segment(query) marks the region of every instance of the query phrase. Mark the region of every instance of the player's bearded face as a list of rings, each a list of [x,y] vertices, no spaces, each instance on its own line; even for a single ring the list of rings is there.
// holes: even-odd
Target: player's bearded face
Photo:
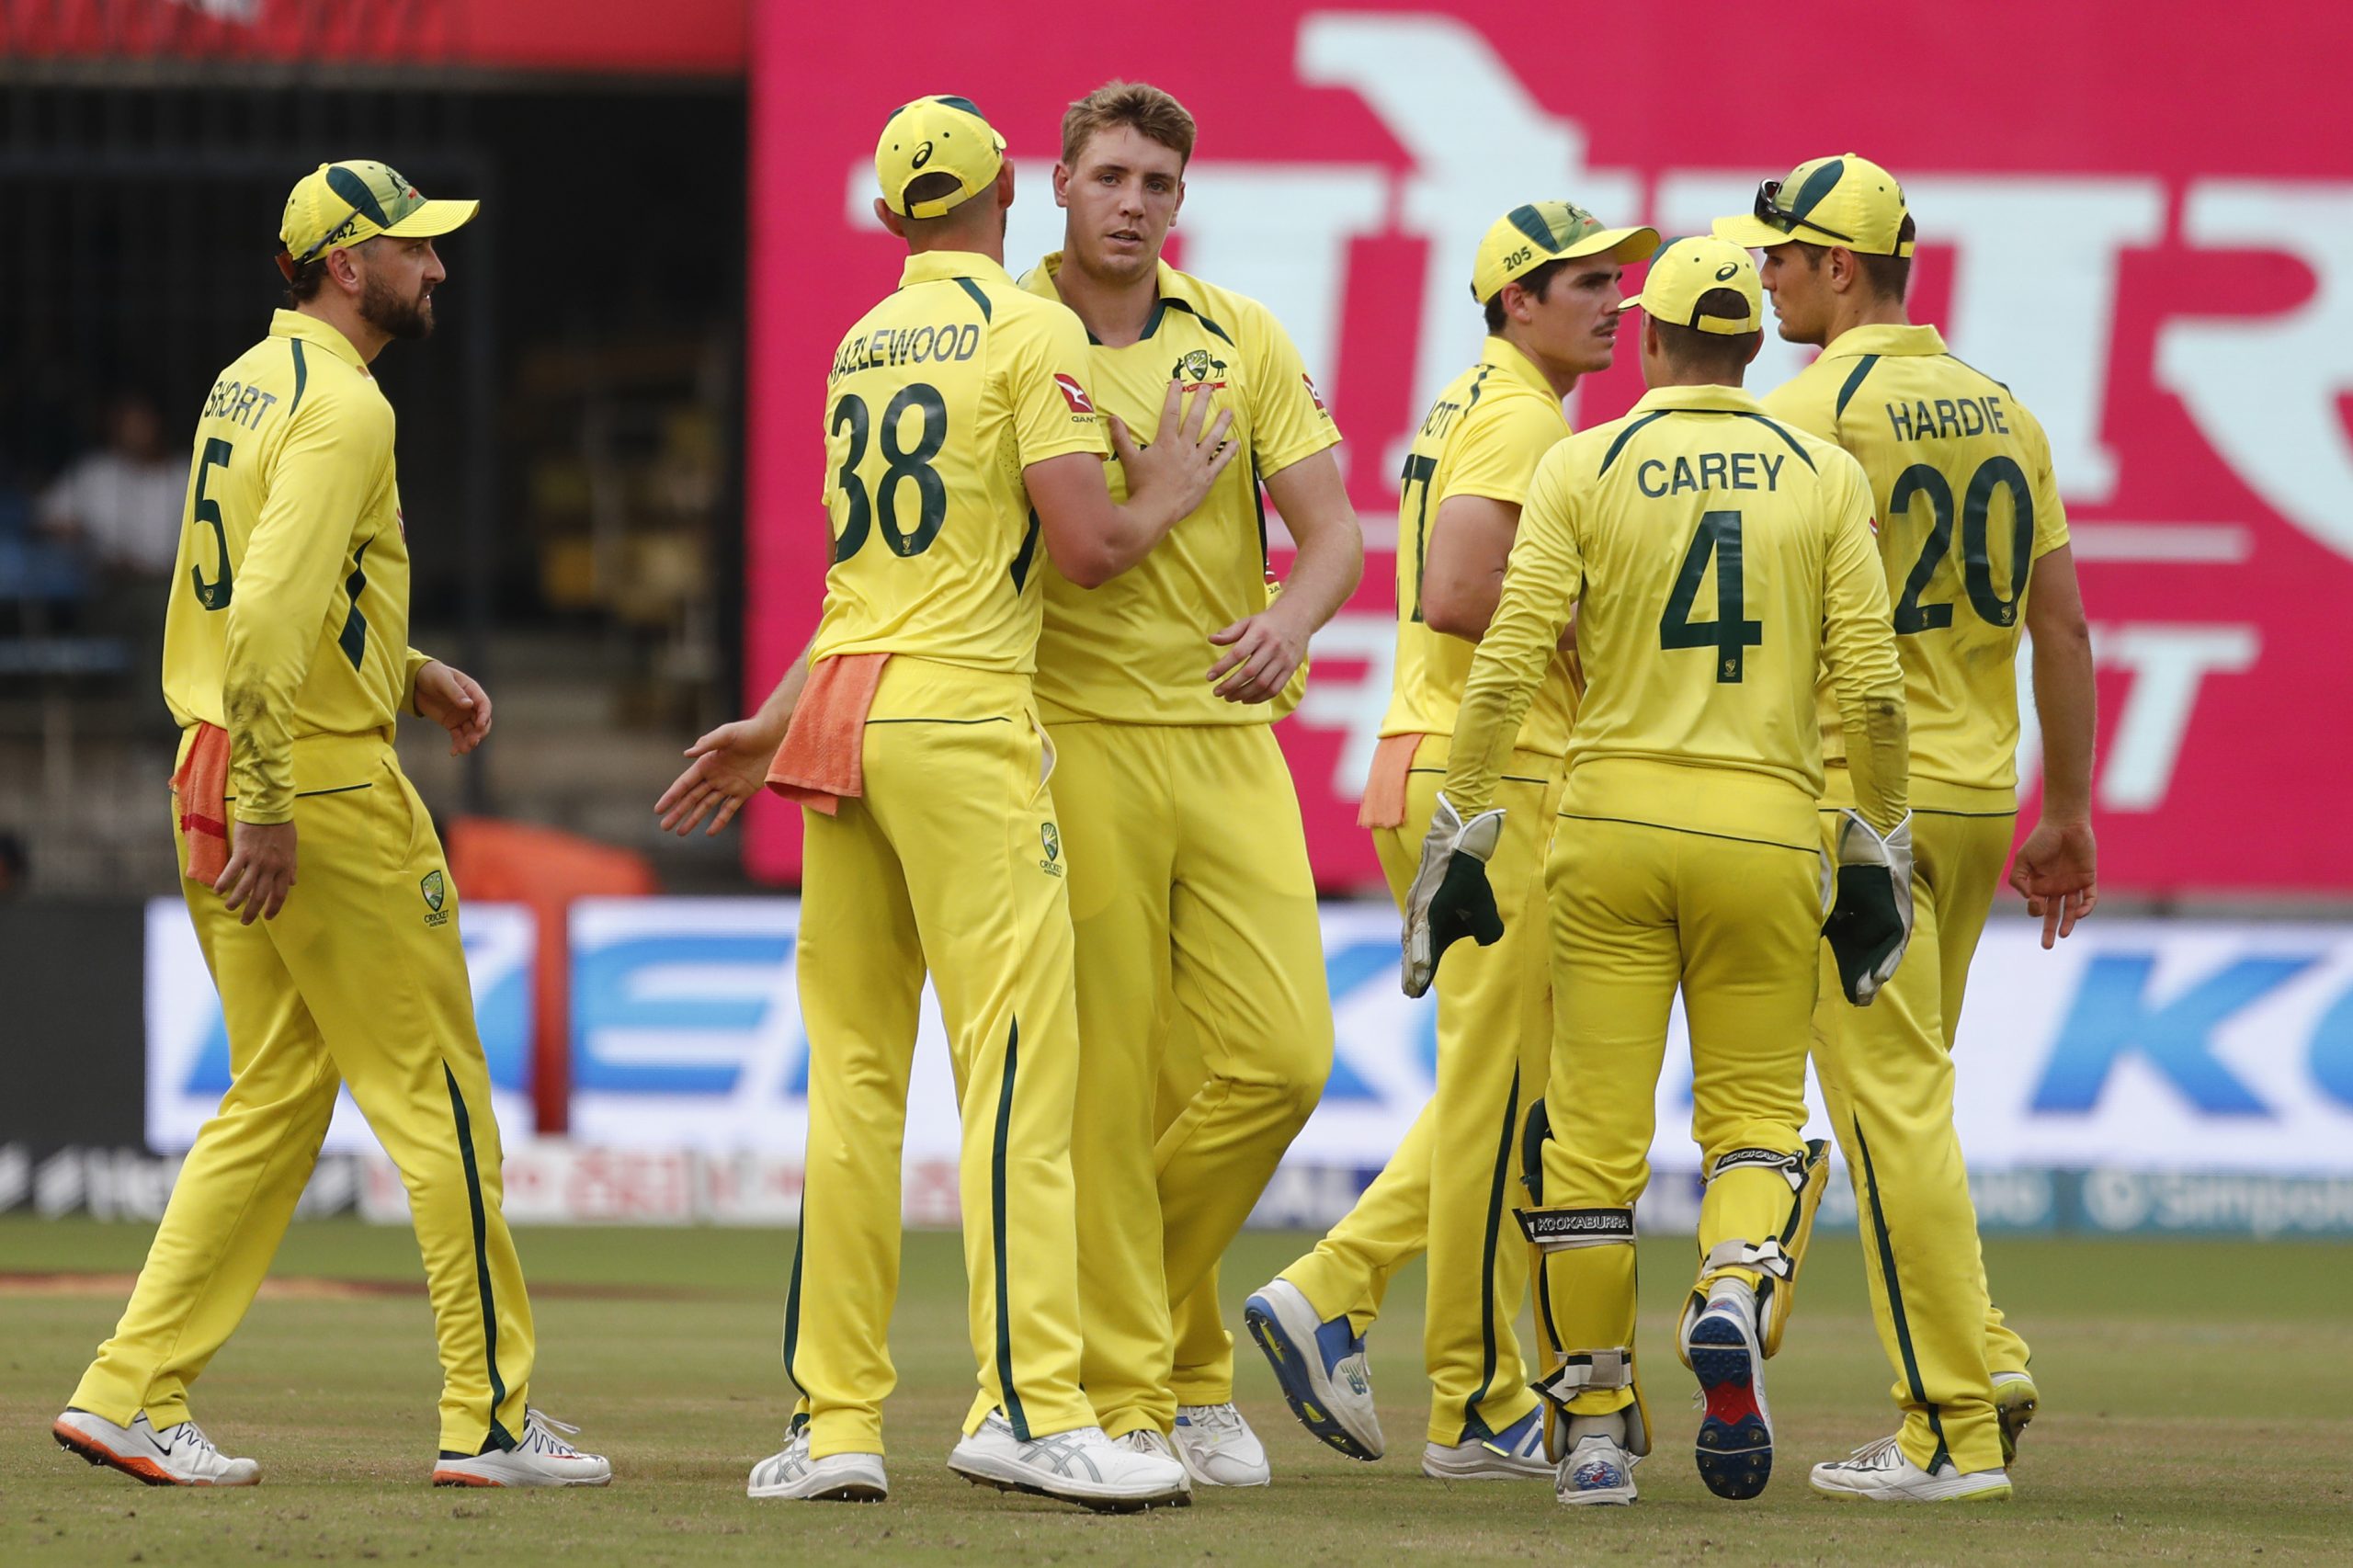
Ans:
[[[1057,168],[1058,202],[1068,210],[1065,257],[1098,277],[1124,281],[1154,271],[1182,199],[1182,162],[1176,151],[1124,125],[1093,134],[1080,150],[1075,163]]]
[[[359,313],[370,325],[394,338],[414,340],[426,337],[434,328],[432,290],[445,276],[428,244],[415,251],[397,249],[385,256],[371,256],[363,278]]]

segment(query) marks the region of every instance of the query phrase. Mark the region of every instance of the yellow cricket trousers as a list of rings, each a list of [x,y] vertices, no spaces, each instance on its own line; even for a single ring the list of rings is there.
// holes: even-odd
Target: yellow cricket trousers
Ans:
[[[1904,1417],[1899,1441],[1909,1459],[1927,1469],[1947,1455],[1963,1473],[2002,1465],[1991,1373],[2026,1370],[2028,1348],[1990,1301],[1965,1163],[1954,1123],[1955,1071],[1951,1052],[1969,969],[2007,857],[2016,815],[2007,792],[1969,791],[1915,781],[1915,926],[1903,964],[1869,1009],[1846,1006],[1826,946],[1822,956],[1813,1038],[1815,1065],[1829,1115],[1854,1187],[1872,1307],[1882,1345],[1897,1377],[1891,1392]],[[1844,767],[1830,768],[1821,820],[1829,837],[1838,807],[1851,802],[1851,782]]]
[[[1281,750],[1267,725],[1161,726],[1075,722],[1054,725],[1075,938],[1081,1057],[1072,1159],[1077,1179],[1086,1390],[1107,1433],[1172,1428],[1176,1406],[1231,1399],[1231,1339],[1217,1303],[1216,1266],[1318,1100],[1332,1061],[1333,1031],[1315,894],[1296,796]],[[1176,1319],[1187,1324],[1185,1360],[1176,1351]]]
[[[1064,855],[1047,778],[1054,765],[1024,676],[976,672],[898,654],[885,667],[863,733],[864,796],[841,801],[837,816],[807,811],[797,971],[809,1051],[809,1125],[801,1226],[784,1318],[783,1359],[812,1429],[812,1455],[881,1451],[881,1403],[896,1382],[886,1337],[899,1277],[905,1108],[924,976],[931,974],[949,1036],[961,1120],[960,1182],[971,1338],[980,1385],[963,1428],[972,1432],[996,1408],[1025,1439],[1088,1426],[1094,1417],[1079,1387],[1079,1321],[1070,1140],[1078,1059]]]
[[[1647,1185],[1656,1094],[1674,995],[1683,990],[1694,1068],[1692,1131],[1706,1172],[1736,1150],[1802,1153],[1804,1062],[1821,924],[1820,862],[1802,814],[1792,814],[1786,842],[1722,836],[1598,816],[1627,816],[1628,790],[1596,788],[1608,763],[1572,768],[1549,862],[1555,1036],[1546,1104],[1551,1131],[1543,1153],[1541,1202],[1553,1208],[1629,1210]],[[1633,1245],[1574,1246],[1548,1255],[1539,1301],[1559,1346],[1569,1354],[1632,1348],[1637,1320]],[[1707,1183],[1698,1226],[1699,1257],[1729,1239],[1758,1244],[1785,1235],[1796,1207],[1796,1192],[1780,1169],[1738,1165]],[[1660,816],[1704,821],[1711,769],[1646,766],[1637,775],[1655,784]],[[1631,1389],[1588,1389],[1570,1403],[1573,1413],[1603,1414],[1632,1403]],[[1718,1270],[1756,1283],[1754,1269]]]
[[[439,1449],[466,1456],[512,1445],[521,1432],[534,1354],[533,1320],[519,1264],[501,1210],[501,1152],[458,925],[458,898],[428,814],[399,767],[387,735],[297,741],[294,780],[365,778],[360,784],[297,794],[298,879],[278,917],[244,926],[208,886],[184,879],[182,887],[202,950],[222,998],[232,1061],[233,1085],[189,1151],[123,1317],[74,1392],[71,1404],[124,1425],[143,1409],[158,1428],[188,1418],[188,1388],[248,1311],[311,1174],[344,1084],[404,1178],[425,1267],[443,1373]]]
[[[1445,1446],[1490,1437],[1523,1419],[1537,1403],[1513,1325],[1527,1285],[1527,1254],[1511,1210],[1532,1203],[1522,1178],[1521,1137],[1548,1075],[1552,1040],[1548,907],[1543,871],[1559,805],[1561,759],[1515,750],[1498,782],[1494,803],[1505,809],[1504,835],[1487,869],[1506,933],[1492,948],[1463,942],[1449,949],[1437,977],[1438,1056],[1436,1090],[1383,1169],[1315,1249],[1282,1272],[1325,1320],[1345,1312],[1358,1335],[1373,1324],[1393,1272],[1427,1248],[1425,1358],[1433,1394],[1427,1440]],[[1372,834],[1392,894],[1403,907],[1448,764],[1449,736],[1424,737],[1408,773],[1405,822]]]

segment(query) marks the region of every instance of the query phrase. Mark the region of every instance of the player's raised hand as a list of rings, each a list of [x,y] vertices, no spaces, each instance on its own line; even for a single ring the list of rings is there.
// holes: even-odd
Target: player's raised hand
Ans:
[[[705,835],[715,835],[724,828],[745,802],[762,790],[778,744],[768,727],[754,719],[722,725],[699,739],[685,754],[693,760],[655,802],[662,830],[687,836],[707,816],[712,816]]]
[[[212,890],[222,895],[226,909],[241,913],[241,924],[250,926],[256,918],[272,919],[280,912],[296,881],[297,825],[290,821],[273,824],[235,824],[232,840],[232,853]]]
[[[1203,390],[1196,395],[1178,381],[1171,380],[1157,428],[1149,447],[1139,447],[1121,419],[1109,415],[1110,437],[1126,477],[1131,504],[1147,498],[1155,505],[1165,505],[1171,523],[1197,508],[1237,450],[1227,438],[1233,420],[1231,411],[1220,410],[1212,422],[1207,415],[1211,400]]]
[[[2090,915],[2097,906],[2097,850],[2094,833],[2087,822],[2060,823],[2045,817],[2031,831],[2015,857],[2008,881],[2026,900],[2029,914],[2043,920],[2042,947],[2052,949],[2057,939],[2070,936],[2076,923]]]
[[[472,676],[438,660],[420,667],[415,683],[415,709],[423,716],[441,724],[452,738],[450,756],[465,755],[477,747],[489,733],[492,723],[492,703],[485,690]]]

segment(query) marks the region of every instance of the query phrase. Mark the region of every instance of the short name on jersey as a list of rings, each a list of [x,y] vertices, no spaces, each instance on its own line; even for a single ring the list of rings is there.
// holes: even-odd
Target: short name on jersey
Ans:
[[[205,406],[204,416],[227,419],[250,429],[257,429],[278,400],[277,394],[226,378],[215,382]]]
[[[1901,440],[1978,436],[1989,430],[1999,435],[2011,434],[2001,397],[1990,395],[1883,404],[1893,433]]]
[[[1778,490],[1778,476],[1788,458],[1759,451],[1702,453],[1695,456],[1677,455],[1670,462],[1658,459],[1643,460],[1636,469],[1636,483],[1644,496],[1654,498],[1706,490]]]
[[[977,354],[981,329],[977,324],[952,322],[910,327],[883,327],[847,339],[840,347],[828,379],[828,385],[852,372],[881,367],[970,360]]]

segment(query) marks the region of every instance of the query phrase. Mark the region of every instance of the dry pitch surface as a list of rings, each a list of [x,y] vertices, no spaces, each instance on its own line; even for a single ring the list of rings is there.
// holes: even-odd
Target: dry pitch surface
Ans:
[[[1543,1484],[1440,1483],[1420,1478],[1419,1269],[1399,1279],[1372,1349],[1391,1458],[1370,1466],[1331,1454],[1292,1424],[1253,1346],[1239,1345],[1240,1400],[1272,1453],[1277,1483],[1263,1493],[1204,1493],[1193,1509],[1113,1519],[967,1486],[941,1464],[971,1389],[955,1238],[911,1235],[895,1338],[902,1383],[890,1406],[892,1499],[877,1506],[748,1502],[742,1491],[749,1464],[776,1446],[789,1405],[776,1351],[790,1236],[728,1231],[536,1230],[519,1239],[536,1287],[541,1359],[532,1395],[614,1459],[618,1481],[602,1494],[461,1494],[427,1488],[436,1369],[412,1239],[343,1221],[297,1226],[279,1257],[278,1280],[199,1388],[198,1415],[228,1450],[261,1460],[265,1483],[233,1493],[146,1489],[55,1449],[47,1426],[115,1312],[149,1234],[142,1226],[8,1220],[0,1232],[0,1561],[12,1564],[393,1560],[588,1563],[1003,1562],[1336,1564],[1533,1561],[2028,1562],[2353,1561],[2353,1323],[2345,1307],[2353,1248],[2326,1244],[2010,1241],[1986,1248],[2001,1301],[2034,1344],[2044,1402],[2009,1506],[1950,1511],[1874,1508],[1813,1497],[1803,1469],[1887,1429],[1886,1382],[1850,1238],[1818,1241],[1789,1345],[1769,1369],[1780,1464],[1764,1498],[1732,1506],[1705,1494],[1688,1461],[1688,1377],[1667,1350],[1668,1324],[1690,1268],[1688,1242],[1644,1243],[1644,1349],[1660,1450],[1637,1471],[1644,1498],[1631,1510],[1563,1511]],[[1227,1260],[1228,1307],[1291,1257],[1307,1238],[1254,1233]]]

